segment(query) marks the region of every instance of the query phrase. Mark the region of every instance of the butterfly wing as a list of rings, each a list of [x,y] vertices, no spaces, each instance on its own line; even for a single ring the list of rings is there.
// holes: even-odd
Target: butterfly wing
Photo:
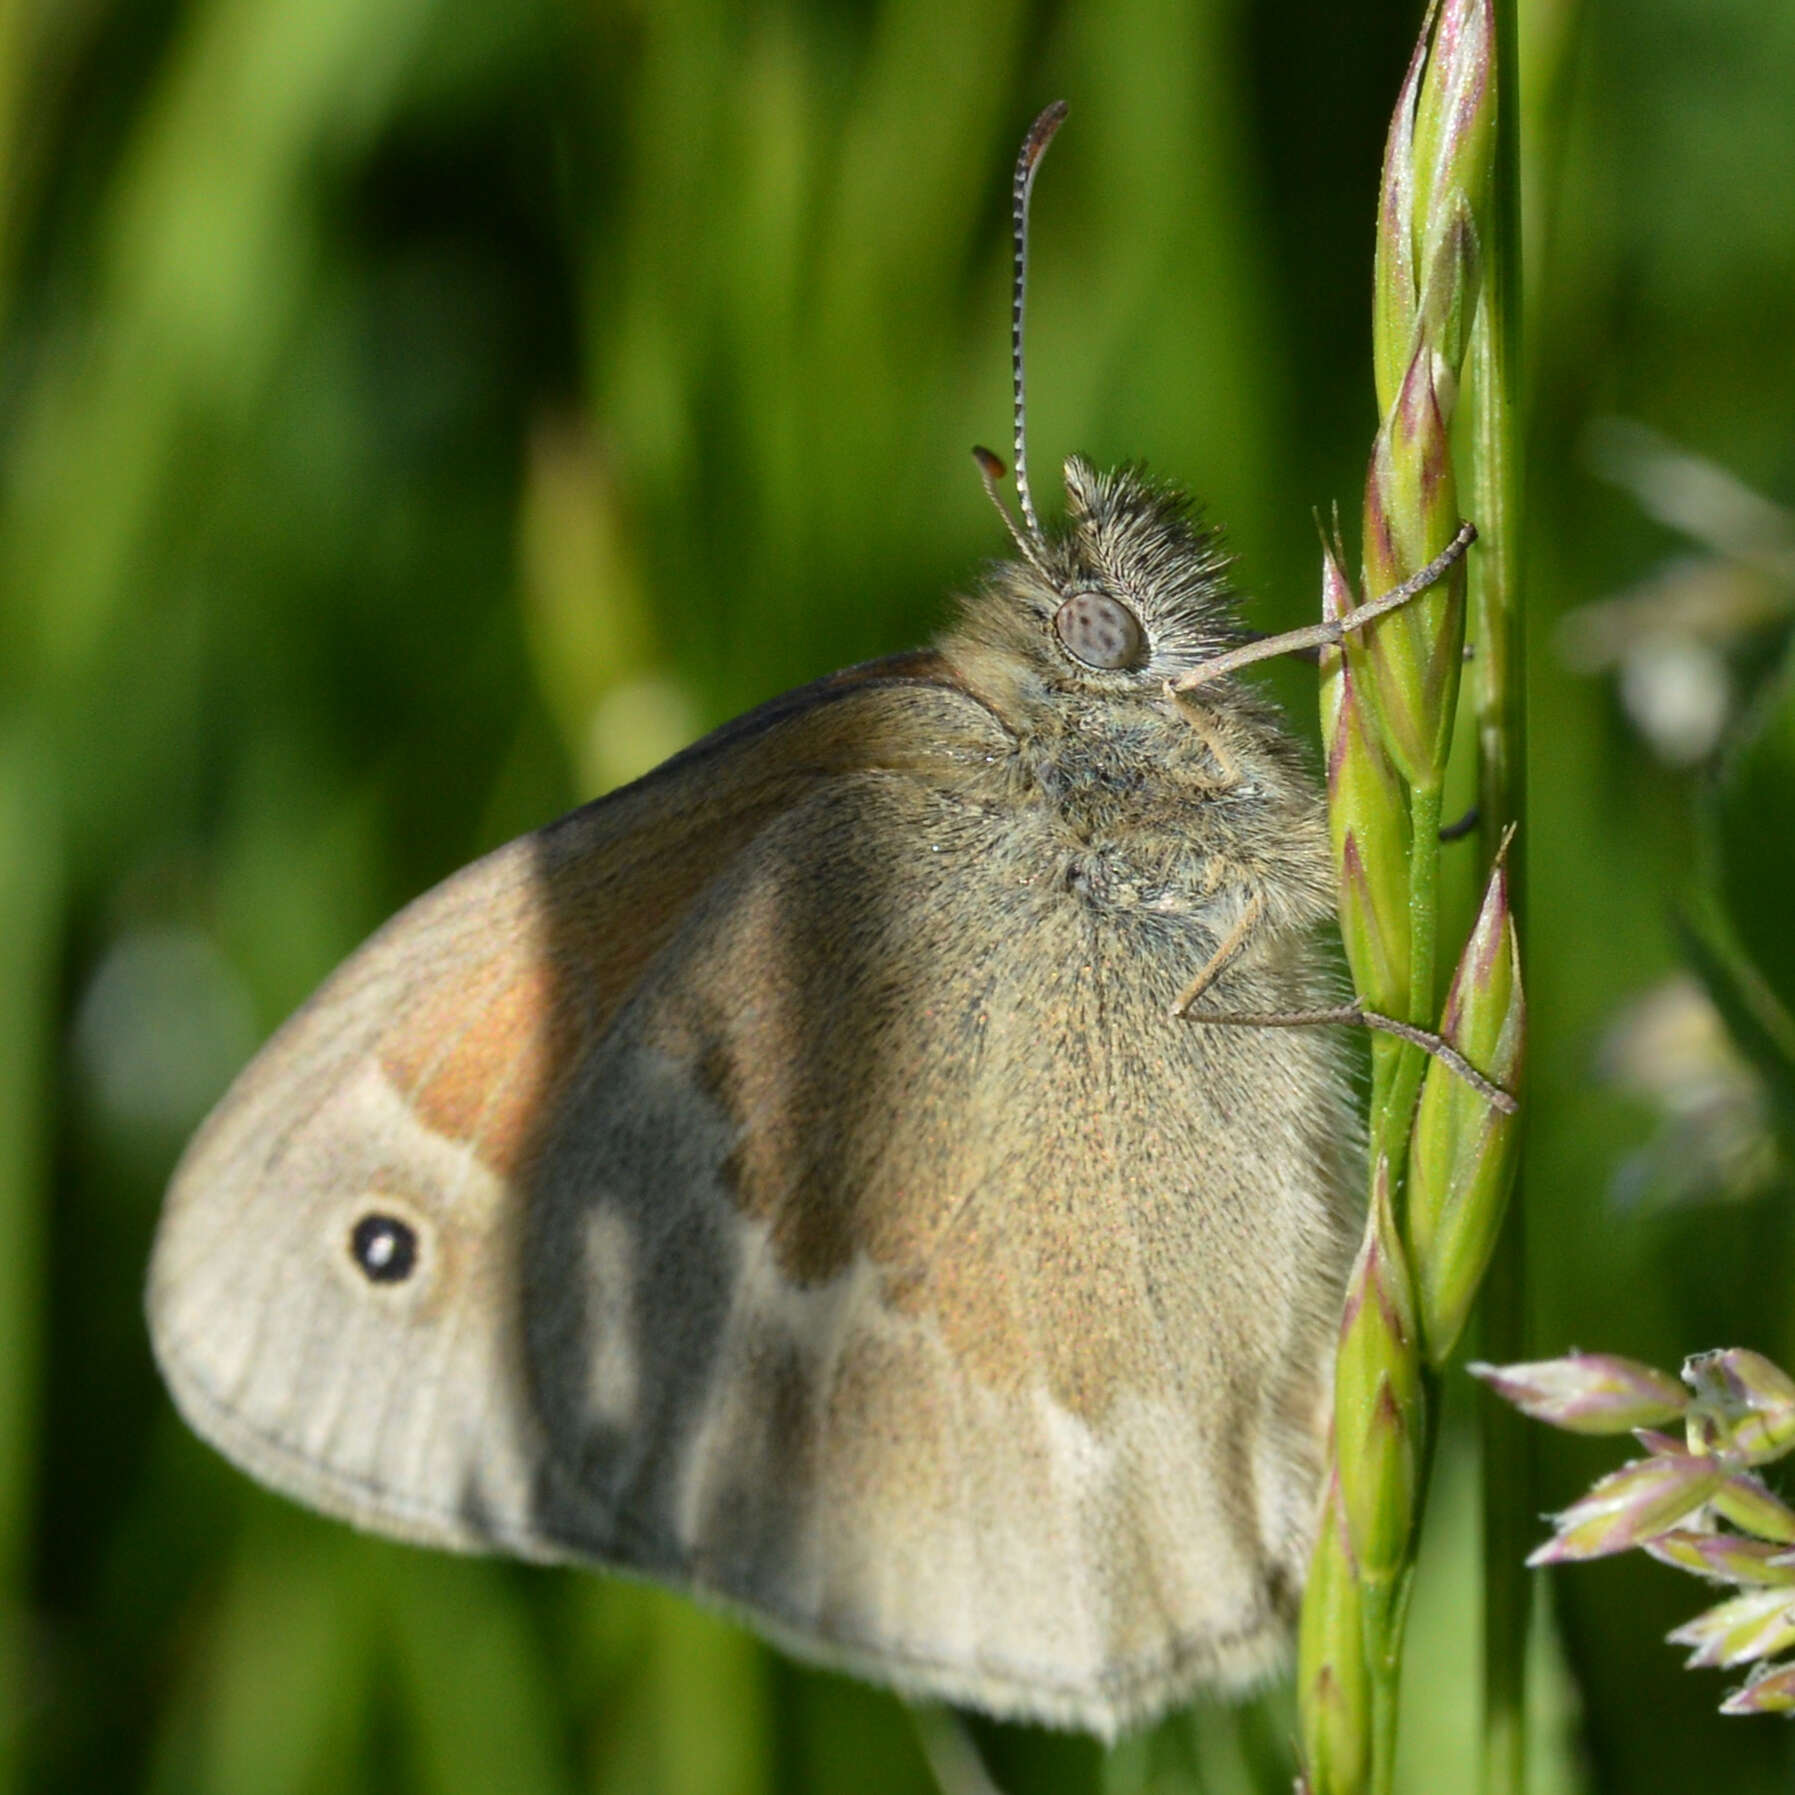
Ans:
[[[873,662],[771,701],[630,786],[484,858],[417,900],[366,943],[263,1048],[194,1138],[170,1186],[153,1256],[147,1306],[156,1356],[181,1410],[199,1433],[275,1487],[324,1510],[430,1544],[556,1555],[532,1516],[546,1442],[528,1396],[518,1285],[536,1164],[581,1057],[723,867],[771,820],[847,767],[943,766],[1002,741],[990,715],[945,682],[932,655]]]
[[[915,1691],[1109,1731],[1202,1680],[1246,1681],[1276,1659],[1309,1539],[1329,1330],[1345,1253],[1346,1125],[1330,1051],[1168,1022],[1177,988],[1215,945],[1200,916],[1128,915],[1082,901],[1048,821],[1013,802],[1011,743],[978,702],[947,684],[876,679],[824,690],[457,876],[374,938],[247,1071],[176,1175],[152,1281],[159,1356],[198,1430],[282,1489],[368,1525],[443,1543],[620,1562],[739,1606],[788,1645]],[[1244,1004],[1284,1008],[1307,960],[1277,941],[1244,973]],[[1247,1105],[1284,1117],[1282,1136],[1237,1140],[1228,1119]]]
[[[861,776],[834,781],[755,840],[639,986],[567,1096],[533,1244],[542,1299],[529,1305],[532,1376],[556,1453],[540,1516],[555,1538],[742,1603],[790,1645],[927,1694],[1109,1731],[1203,1680],[1238,1685],[1268,1672],[1281,1648],[1311,1534],[1328,1355],[1345,1257],[1350,1125],[1329,1043],[1204,1030],[1168,1020],[1184,972],[1215,946],[1197,927],[1102,915],[1069,894],[1062,849],[963,785]],[[1285,1008],[1306,974],[1277,953],[1248,971],[1244,1001]],[[1277,1120],[1247,1140],[1230,1120],[1269,1112]]]

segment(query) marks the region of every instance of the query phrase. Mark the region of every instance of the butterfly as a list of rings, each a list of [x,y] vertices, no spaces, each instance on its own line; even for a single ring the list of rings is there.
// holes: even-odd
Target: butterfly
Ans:
[[[423,1544],[625,1567],[724,1606],[791,1651],[921,1695],[1111,1736],[1203,1686],[1238,1690],[1268,1675],[1283,1654],[1312,1535],[1329,1405],[1329,1361],[1362,1177],[1343,1049],[1330,1031],[1204,1027],[1196,1000],[1275,1017],[1323,1010],[1333,999],[1331,859],[1318,784],[1274,706],[1234,677],[1201,677],[1247,639],[1218,544],[1172,487],[1069,460],[1063,525],[1044,531],[1029,495],[1021,425],[1021,304],[1029,188],[1063,108],[1047,110],[1017,163],[1017,555],[992,567],[933,646],[842,671],[761,705],[644,777],[463,869],[387,923],[273,1036],[199,1131],[172,1180],[154,1251],[147,1302],[155,1354],[180,1410],[199,1434],[275,1489],[355,1524]]]

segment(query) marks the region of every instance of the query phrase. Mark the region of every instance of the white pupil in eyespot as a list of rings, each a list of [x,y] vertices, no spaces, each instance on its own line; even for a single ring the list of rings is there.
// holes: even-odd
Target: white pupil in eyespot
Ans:
[[[1142,627],[1132,612],[1118,601],[1100,593],[1078,593],[1064,602],[1055,615],[1055,628],[1065,648],[1081,663],[1095,668],[1118,669],[1130,666],[1139,659],[1143,643]]]

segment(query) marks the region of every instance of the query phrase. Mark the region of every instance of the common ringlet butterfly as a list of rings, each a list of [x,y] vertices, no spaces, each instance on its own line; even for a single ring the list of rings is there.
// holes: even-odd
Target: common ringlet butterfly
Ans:
[[[1245,639],[1218,549],[1171,489],[1069,460],[1063,529],[1043,532],[1029,496],[1018,422],[1016,558],[993,568],[934,647],[849,669],[762,705],[636,782],[480,860],[413,903],[353,956],[262,1050],[199,1132],[172,1180],[147,1299],[156,1355],[182,1413],[207,1440],[278,1490],[365,1527],[432,1545],[623,1565],[724,1605],[794,1652],[924,1695],[1111,1735],[1201,1686],[1244,1687],[1278,1662],[1303,1576],[1323,1448],[1331,1339],[1351,1243],[1356,1139],[1339,1043],[1328,1031],[1209,1027],[1178,1014],[1202,991],[1228,1012],[1290,1016],[1329,1004],[1330,853],[1318,787],[1274,709],[1231,676],[1171,689]],[[1064,109],[1050,107],[1031,133],[1016,173],[1019,241],[1035,166]]]

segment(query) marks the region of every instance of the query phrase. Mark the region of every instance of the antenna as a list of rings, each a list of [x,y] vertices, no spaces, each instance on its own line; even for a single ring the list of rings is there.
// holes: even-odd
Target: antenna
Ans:
[[[1029,206],[1035,174],[1049,144],[1068,114],[1065,101],[1055,101],[1042,111],[1031,126],[1019,153],[1013,180],[1014,281],[1012,307],[1012,360],[1015,460],[1015,475],[1019,503],[1028,532],[1039,549],[1046,543],[1034,508],[1027,475],[1025,430],[1024,325],[1028,238],[1027,233]]]
[[[1049,577],[1038,546],[1024,532],[1006,506],[998,489],[1005,472],[1003,463],[992,451],[976,444],[972,451],[986,492],[1022,555],[1045,579]]]

